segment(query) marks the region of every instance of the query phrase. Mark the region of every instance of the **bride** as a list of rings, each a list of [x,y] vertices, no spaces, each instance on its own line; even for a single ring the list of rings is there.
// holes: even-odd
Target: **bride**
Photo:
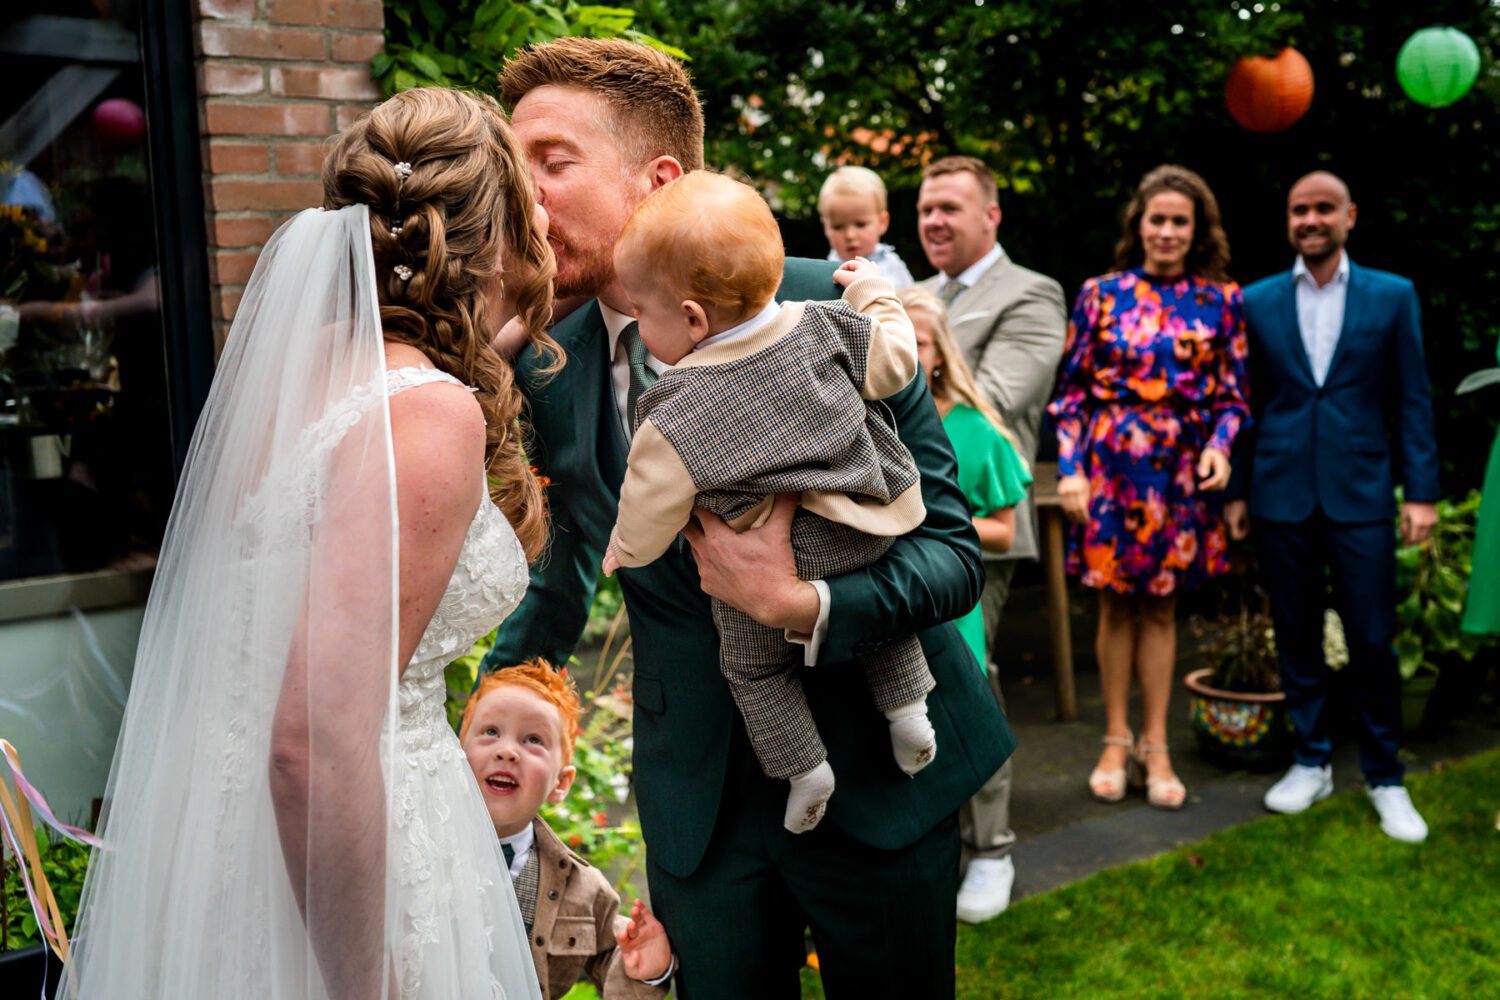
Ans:
[[[296,215],[268,243],[243,298],[193,442],[152,590],[100,830],[107,846],[93,855],[62,995],[92,998],[269,998],[273,1000],[536,997],[538,991],[522,924],[489,817],[445,714],[443,666],[516,607],[546,533],[543,497],[521,449],[519,392],[490,339],[505,319],[541,351],[561,357],[546,333],[553,265],[527,166],[507,121],[493,99],[426,88],[392,97],[331,142],[324,171],[324,207]]]

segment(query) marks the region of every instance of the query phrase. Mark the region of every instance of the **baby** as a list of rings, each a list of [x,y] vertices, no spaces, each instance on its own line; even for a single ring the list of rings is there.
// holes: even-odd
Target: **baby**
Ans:
[[[830,248],[828,259],[832,261],[847,261],[863,257],[876,264],[896,290],[913,285],[913,277],[893,247],[879,241],[889,228],[886,189],[880,177],[871,170],[856,165],[837,168],[825,181],[819,193],[818,210]]]
[[[585,977],[598,989],[603,1000],[661,1000],[676,966],[666,931],[639,899],[627,919],[619,914],[620,897],[602,874],[569,849],[537,814],[543,802],[562,802],[577,773],[571,762],[581,707],[571,681],[539,659],[484,675],[465,707],[458,735],[485,800],[512,878],[543,996],[557,1000]]]
[[[782,241],[769,207],[752,188],[723,176],[698,170],[648,196],[626,223],[614,250],[617,275],[636,316],[640,338],[658,360],[676,366],[638,396],[632,417],[635,431],[604,570],[647,565],[666,551],[698,505],[712,511],[738,532],[763,524],[778,493],[801,494],[791,538],[800,577],[815,581],[865,568],[925,518],[918,471],[881,400],[903,389],[917,372],[914,331],[886,278],[867,260],[848,261],[833,277],[844,289],[842,301],[777,304],[773,298],[785,266]],[[796,674],[803,651],[782,633],[715,599],[711,605],[720,640],[720,663],[765,774],[792,783],[783,825],[796,834],[816,827],[834,790],[835,778]],[[935,686],[918,640],[913,636],[885,644],[862,661],[875,705],[888,719],[896,764],[911,776],[931,762],[937,749],[924,698]]]

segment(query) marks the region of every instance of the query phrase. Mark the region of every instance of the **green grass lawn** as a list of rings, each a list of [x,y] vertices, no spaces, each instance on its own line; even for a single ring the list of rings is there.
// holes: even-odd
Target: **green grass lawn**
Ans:
[[[1495,829],[1500,802],[1500,750],[1411,779],[1409,786],[1432,831],[1425,845],[1403,845],[1383,835],[1361,789],[1340,794],[1300,817],[1269,817],[1151,860],[1103,872],[1061,889],[1017,902],[1003,916],[979,927],[960,926],[957,947],[958,997],[972,1000],[1007,998],[1210,997],[1468,998],[1500,995],[1500,833]],[[807,970],[805,997],[822,998],[815,973]]]

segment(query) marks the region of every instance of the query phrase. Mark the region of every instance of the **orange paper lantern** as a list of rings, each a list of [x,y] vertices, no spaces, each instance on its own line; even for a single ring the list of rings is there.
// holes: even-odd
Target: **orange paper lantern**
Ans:
[[[1225,89],[1225,100],[1231,116],[1244,128],[1256,133],[1274,133],[1286,130],[1304,115],[1311,104],[1314,88],[1313,72],[1306,58],[1289,46],[1272,58],[1249,56],[1239,59],[1229,74]]]

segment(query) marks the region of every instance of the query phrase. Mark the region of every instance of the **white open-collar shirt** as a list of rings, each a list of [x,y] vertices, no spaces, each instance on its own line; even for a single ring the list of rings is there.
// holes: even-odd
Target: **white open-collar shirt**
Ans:
[[[1339,340],[1346,306],[1350,269],[1348,254],[1341,250],[1339,263],[1335,275],[1326,286],[1319,287],[1302,257],[1298,256],[1293,271],[1297,312],[1301,336],[1316,384],[1321,387],[1324,383]]]

